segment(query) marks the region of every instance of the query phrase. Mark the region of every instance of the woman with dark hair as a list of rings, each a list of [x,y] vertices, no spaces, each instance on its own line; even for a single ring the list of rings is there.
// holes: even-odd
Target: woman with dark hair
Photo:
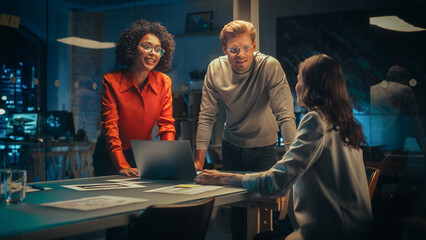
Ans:
[[[133,154],[131,148],[130,139],[137,139],[148,140],[152,139],[152,131],[155,125],[159,127],[158,136],[163,140],[174,140],[175,131],[172,110],[171,79],[163,73],[169,71],[175,48],[173,37],[160,23],[152,23],[144,20],[140,20],[133,23],[129,28],[125,29],[115,44],[116,48],[115,55],[118,62],[127,66],[127,68],[106,74],[103,79],[101,98],[101,133],[96,146],[93,157],[95,172],[96,176],[119,174],[129,176],[138,176]]]
[[[278,195],[290,190],[289,205],[289,214],[294,230],[286,239],[363,239],[372,218],[371,207],[367,181],[362,155],[361,145],[366,141],[360,125],[354,118],[352,107],[341,68],[335,60],[327,55],[322,54],[310,57],[300,64],[299,69],[298,82],[296,86],[297,101],[299,105],[307,108],[308,112],[302,119],[299,125],[296,136],[290,148],[279,162],[267,171],[256,173],[242,174],[223,173],[213,170],[205,170],[195,178],[196,183],[208,184],[231,185],[241,187],[267,195]]]

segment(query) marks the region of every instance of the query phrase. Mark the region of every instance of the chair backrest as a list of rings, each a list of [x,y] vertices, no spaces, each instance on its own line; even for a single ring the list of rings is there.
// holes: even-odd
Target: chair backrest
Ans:
[[[418,191],[416,190],[402,190],[391,193],[387,199],[382,205],[380,210],[375,214],[373,223],[368,236],[368,240],[387,239],[403,239],[405,226],[402,220],[412,214],[413,208]]]
[[[378,180],[380,173],[380,169],[378,169],[370,167],[366,167],[365,169],[368,182],[369,193],[370,195],[370,200],[372,200],[374,195],[375,190]]]
[[[185,204],[165,205],[153,205],[147,208],[140,216],[140,217],[132,221],[129,233],[129,239],[155,239],[155,240],[170,239],[202,240],[205,239],[210,220],[215,198],[213,197],[205,200]]]

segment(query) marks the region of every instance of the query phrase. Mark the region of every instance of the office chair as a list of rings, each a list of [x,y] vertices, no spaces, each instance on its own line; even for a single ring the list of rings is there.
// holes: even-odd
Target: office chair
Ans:
[[[368,185],[370,197],[370,200],[372,200],[374,195],[375,190],[379,177],[380,173],[380,169],[378,169],[370,167],[365,167],[367,179],[368,181]]]
[[[375,214],[372,226],[368,235],[368,240],[386,239],[391,240],[398,240],[403,239],[405,228],[404,220],[412,214],[413,207],[418,191],[409,189],[411,190],[402,190],[394,192],[389,195],[387,199],[382,206],[378,214]]]
[[[165,205],[153,205],[147,208],[138,218],[131,221],[129,229],[129,239],[145,239],[149,240],[153,239],[157,240],[174,239],[197,240],[201,240],[205,239],[215,199],[216,198],[212,197],[205,200],[185,204]]]
[[[367,178],[370,197],[370,200],[372,200],[378,180],[380,173],[380,169],[378,169],[370,167],[365,167],[366,174]],[[256,235],[253,239],[254,240],[265,240],[265,239],[269,240],[282,239],[284,235],[285,236],[291,233],[292,232],[286,232],[285,234],[281,231],[277,231],[273,230],[275,231],[268,231],[262,232]],[[288,225],[287,228],[289,228]]]
[[[376,168],[381,170],[382,177],[384,177],[381,181],[385,179],[386,181],[384,182],[392,182],[390,183],[398,182],[400,172],[406,165],[408,153],[402,149],[396,149],[389,153],[389,155],[385,157],[384,158],[383,160],[375,161],[365,161],[364,163],[365,167],[369,167]]]

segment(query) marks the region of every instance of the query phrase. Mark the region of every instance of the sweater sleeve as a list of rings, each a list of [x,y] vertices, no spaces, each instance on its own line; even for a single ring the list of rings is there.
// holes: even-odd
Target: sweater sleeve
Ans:
[[[215,90],[213,80],[214,80],[213,73],[213,67],[210,63],[206,74],[202,92],[202,100],[200,108],[196,140],[196,150],[207,150],[210,142],[213,127],[219,113],[220,109],[219,110],[220,97],[219,93]]]
[[[269,63],[269,70],[268,93],[270,97],[270,106],[276,118],[277,122],[281,129],[281,131],[284,141],[285,146],[287,151],[292,143],[294,138],[296,134],[296,128],[294,111],[293,106],[293,99],[286,76],[279,62],[274,58],[271,57],[268,59]]]
[[[295,139],[289,150],[280,161],[275,164],[270,170],[258,173],[254,173],[246,174],[243,179],[243,187],[249,190],[258,192],[263,195],[271,195],[283,193],[291,187],[321,156],[324,148],[325,136],[325,128],[319,114],[315,112],[310,112],[304,116],[301,122]]]

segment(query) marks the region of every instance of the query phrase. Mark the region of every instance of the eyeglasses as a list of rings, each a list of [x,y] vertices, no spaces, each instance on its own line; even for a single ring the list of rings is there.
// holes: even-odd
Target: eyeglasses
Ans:
[[[154,49],[154,53],[160,56],[161,57],[164,55],[165,51],[165,50],[160,47],[154,48],[151,43],[145,42],[146,43],[141,43],[137,45],[141,45],[143,49],[146,53],[151,53]]]
[[[230,48],[226,50],[228,54],[233,56],[238,54],[242,48],[243,52],[247,53],[251,51],[252,50],[254,46],[252,45],[244,45],[244,46],[237,48],[239,47],[234,48]]]

